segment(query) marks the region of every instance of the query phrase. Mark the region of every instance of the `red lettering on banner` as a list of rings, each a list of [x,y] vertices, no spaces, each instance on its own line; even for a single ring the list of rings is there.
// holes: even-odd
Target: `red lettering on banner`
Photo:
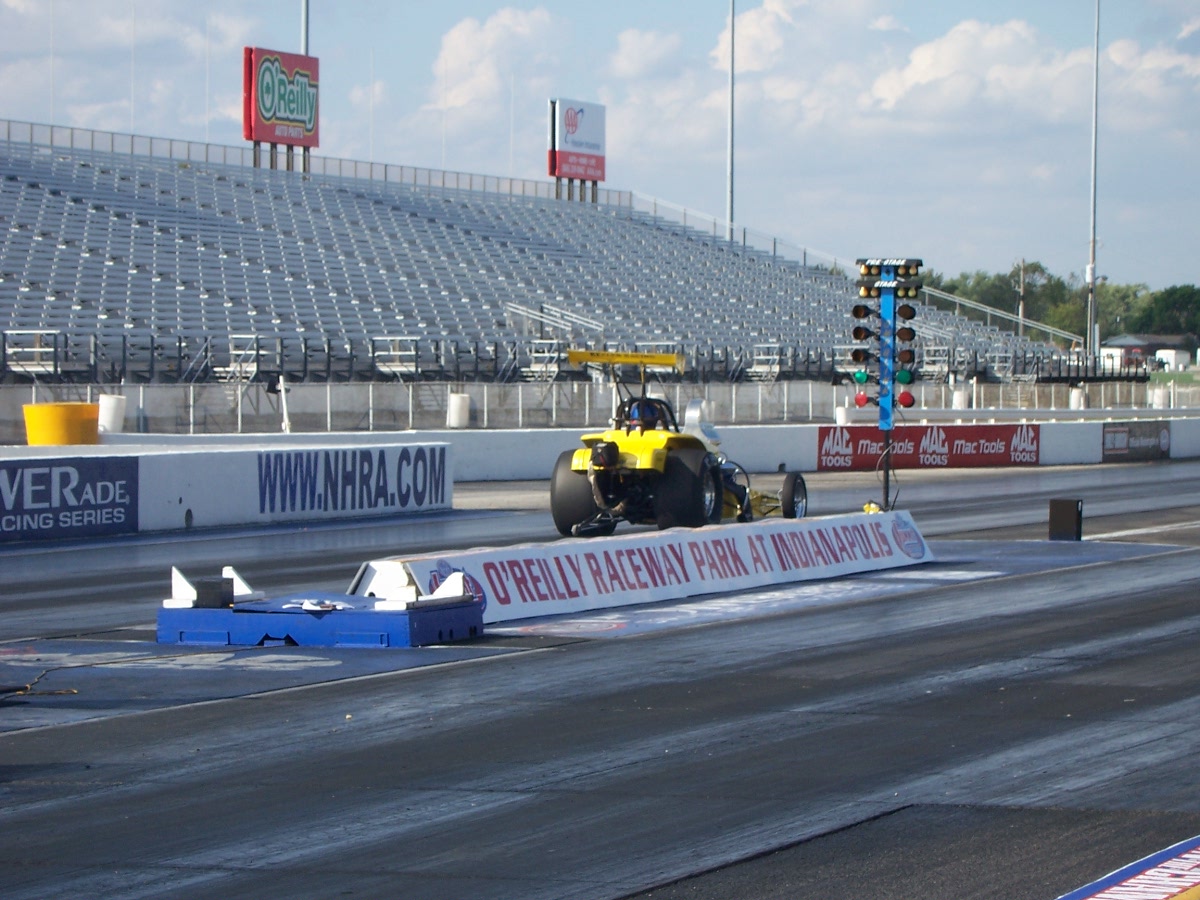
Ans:
[[[831,561],[825,556],[818,538],[815,533],[810,532],[805,535],[807,537],[808,548],[815,562],[821,565],[828,566]]]
[[[703,550],[705,560],[711,572],[719,579],[723,579],[728,578],[727,565],[716,557],[712,545],[706,541],[701,544]]]
[[[760,535],[751,535],[748,544],[751,561],[755,572],[768,572],[773,570],[763,551],[763,537]]]
[[[891,543],[881,523],[875,522],[871,522],[871,529],[880,545],[882,551],[882,555],[890,557],[894,555],[894,551],[892,548]]]
[[[706,565],[701,545],[690,540],[687,545],[701,581],[706,580],[704,572]]]
[[[588,552],[583,555],[593,582],[599,594],[609,594],[611,590],[606,582],[599,560],[593,553]]]
[[[559,600],[567,599],[567,596],[562,585],[558,581],[548,561],[540,557],[537,561],[538,567],[542,574],[542,579],[546,584],[552,599]]]
[[[842,555],[831,536],[831,532],[823,528],[817,531],[818,536],[829,560],[831,564],[838,564],[842,562]],[[836,530],[832,533],[836,536]]]
[[[575,577],[575,581],[578,587],[580,593],[572,593],[572,597],[577,597],[581,593],[584,597],[588,595],[587,588],[583,581],[580,563],[574,556],[567,556],[566,561],[568,566],[571,570]],[[561,573],[562,569],[561,559],[557,559],[558,565]]]
[[[614,585],[618,586],[623,590],[628,591],[632,588],[624,581],[622,574],[609,553],[604,550],[603,555],[605,566],[605,572],[609,580],[610,588]]]
[[[833,528],[832,533],[834,542],[838,551],[839,561],[849,558],[857,558],[857,554],[853,551],[844,538],[843,532],[844,526]]]
[[[651,587],[642,577],[643,571],[643,567],[634,548],[628,548],[622,552],[628,561],[629,567],[633,582],[642,590],[646,590]]]
[[[748,576],[750,572],[738,549],[735,538],[721,538],[727,547],[729,559],[735,575],[739,574]]]
[[[515,560],[508,560],[505,565],[508,575],[517,591],[522,603],[531,602],[536,602],[536,598],[530,593],[528,582],[521,561]]]
[[[800,561],[790,540],[794,535],[782,535],[774,532],[771,536],[771,542],[782,571],[788,571],[800,567]]]
[[[732,576],[732,566],[727,553],[726,548],[721,540],[717,540],[715,544],[706,542],[707,554],[715,560],[720,569],[721,578],[726,579]]]
[[[484,562],[482,569],[484,576],[488,583],[491,595],[500,605],[509,605],[511,600],[503,574],[499,566],[492,562]]]
[[[789,536],[795,547],[803,568],[809,568],[818,565],[820,561],[813,553],[808,542],[804,541],[804,535],[796,533],[794,533]]]
[[[555,556],[554,561],[558,576],[561,581],[561,588],[560,599],[573,599],[579,597],[579,592],[572,586],[570,577],[563,567],[563,558]]]
[[[858,534],[851,526],[839,526],[841,532],[847,547],[854,559],[859,559],[868,557],[869,553],[866,547],[862,543]]]
[[[674,544],[669,544],[665,547],[669,555],[663,557],[664,561],[669,563],[673,560],[677,566],[677,570],[675,574],[677,583],[690,583],[690,576],[687,569],[686,560],[682,546]]]
[[[539,559],[538,564],[541,569],[541,577],[545,578],[547,586],[550,586],[550,591],[556,600],[565,600],[570,598],[570,594],[566,593],[566,589],[554,574],[554,570],[550,568],[550,560],[544,559]]]
[[[651,548],[640,547],[636,549],[640,558],[640,562],[650,580],[651,585],[656,588],[665,584],[665,578],[662,567]]]
[[[536,601],[547,601],[551,599],[542,589],[542,578],[538,571],[538,560],[528,559],[524,559],[523,566],[533,596]]]
[[[857,536],[860,544],[871,558],[878,558],[880,554],[869,533],[865,527],[860,524],[853,525],[853,531]]]

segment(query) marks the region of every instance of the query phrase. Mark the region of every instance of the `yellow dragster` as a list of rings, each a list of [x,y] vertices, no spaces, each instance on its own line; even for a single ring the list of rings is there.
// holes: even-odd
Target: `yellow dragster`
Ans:
[[[582,435],[583,447],[560,454],[551,480],[551,510],[556,527],[562,535],[589,536],[610,535],[621,520],[636,524],[653,524],[662,529],[678,526],[698,527],[730,518],[745,522],[759,516],[778,514],[791,518],[805,515],[807,504],[806,486],[800,473],[788,473],[778,494],[767,494],[752,490],[745,469],[718,452],[719,436],[711,424],[703,420],[703,400],[690,401],[682,429],[666,399],[646,396],[645,365],[682,365],[673,355],[620,353],[600,351],[569,351],[571,362],[599,362],[611,366],[630,364],[642,366],[642,387],[640,396],[629,395],[620,401],[608,430]]]

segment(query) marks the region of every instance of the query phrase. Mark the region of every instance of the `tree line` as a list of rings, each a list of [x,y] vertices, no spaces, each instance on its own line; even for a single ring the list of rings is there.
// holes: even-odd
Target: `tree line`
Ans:
[[[1016,315],[1023,297],[1025,318],[1080,335],[1086,332],[1087,304],[1087,285],[1075,274],[1066,279],[1051,273],[1039,262],[1017,262],[1008,273],[972,272],[952,277],[932,271],[924,276],[925,285]],[[1152,292],[1145,284],[1116,284],[1103,280],[1096,284],[1097,318],[1101,341],[1122,334],[1158,334],[1190,337],[1189,347],[1194,350],[1200,330],[1200,288],[1193,285],[1179,285]]]

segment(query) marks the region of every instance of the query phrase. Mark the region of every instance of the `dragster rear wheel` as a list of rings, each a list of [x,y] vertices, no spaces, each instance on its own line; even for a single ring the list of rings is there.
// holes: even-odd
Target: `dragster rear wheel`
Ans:
[[[600,511],[594,500],[587,473],[572,470],[571,465],[574,451],[568,450],[560,454],[554,469],[550,489],[551,512],[556,529],[564,536],[571,536],[573,527],[596,516]]]
[[[704,450],[688,448],[668,455],[665,467],[656,489],[654,503],[655,517],[658,528],[663,529],[677,526],[696,527],[719,522],[722,514],[723,492],[719,468]]]

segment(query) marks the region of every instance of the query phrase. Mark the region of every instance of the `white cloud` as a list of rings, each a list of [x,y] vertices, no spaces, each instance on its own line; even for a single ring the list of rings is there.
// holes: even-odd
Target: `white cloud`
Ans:
[[[350,89],[349,98],[352,105],[359,109],[366,109],[373,105],[377,106],[383,103],[386,97],[386,86],[384,82],[378,79],[368,85],[356,85]]]
[[[807,4],[802,0],[763,0],[762,6],[737,14],[735,26],[736,49],[735,62],[737,72],[766,72],[778,65],[796,24],[793,11]],[[728,72],[730,30],[727,23],[710,55],[713,67]]]
[[[877,18],[870,23],[868,27],[870,30],[880,32],[907,32],[908,30],[895,16],[889,15],[885,15]]]
[[[518,70],[525,72],[549,55],[546,48],[554,45],[554,22],[549,12],[541,8],[528,11],[504,8],[482,22],[472,17],[462,20],[443,36],[440,51],[433,67],[434,83],[428,105],[439,108],[456,109],[494,104],[508,94],[509,74]]]
[[[618,47],[609,60],[609,70],[616,78],[627,79],[642,78],[662,73],[665,67],[679,51],[683,39],[677,34],[665,34],[653,31],[642,31],[635,29],[626,29],[617,36]]]

